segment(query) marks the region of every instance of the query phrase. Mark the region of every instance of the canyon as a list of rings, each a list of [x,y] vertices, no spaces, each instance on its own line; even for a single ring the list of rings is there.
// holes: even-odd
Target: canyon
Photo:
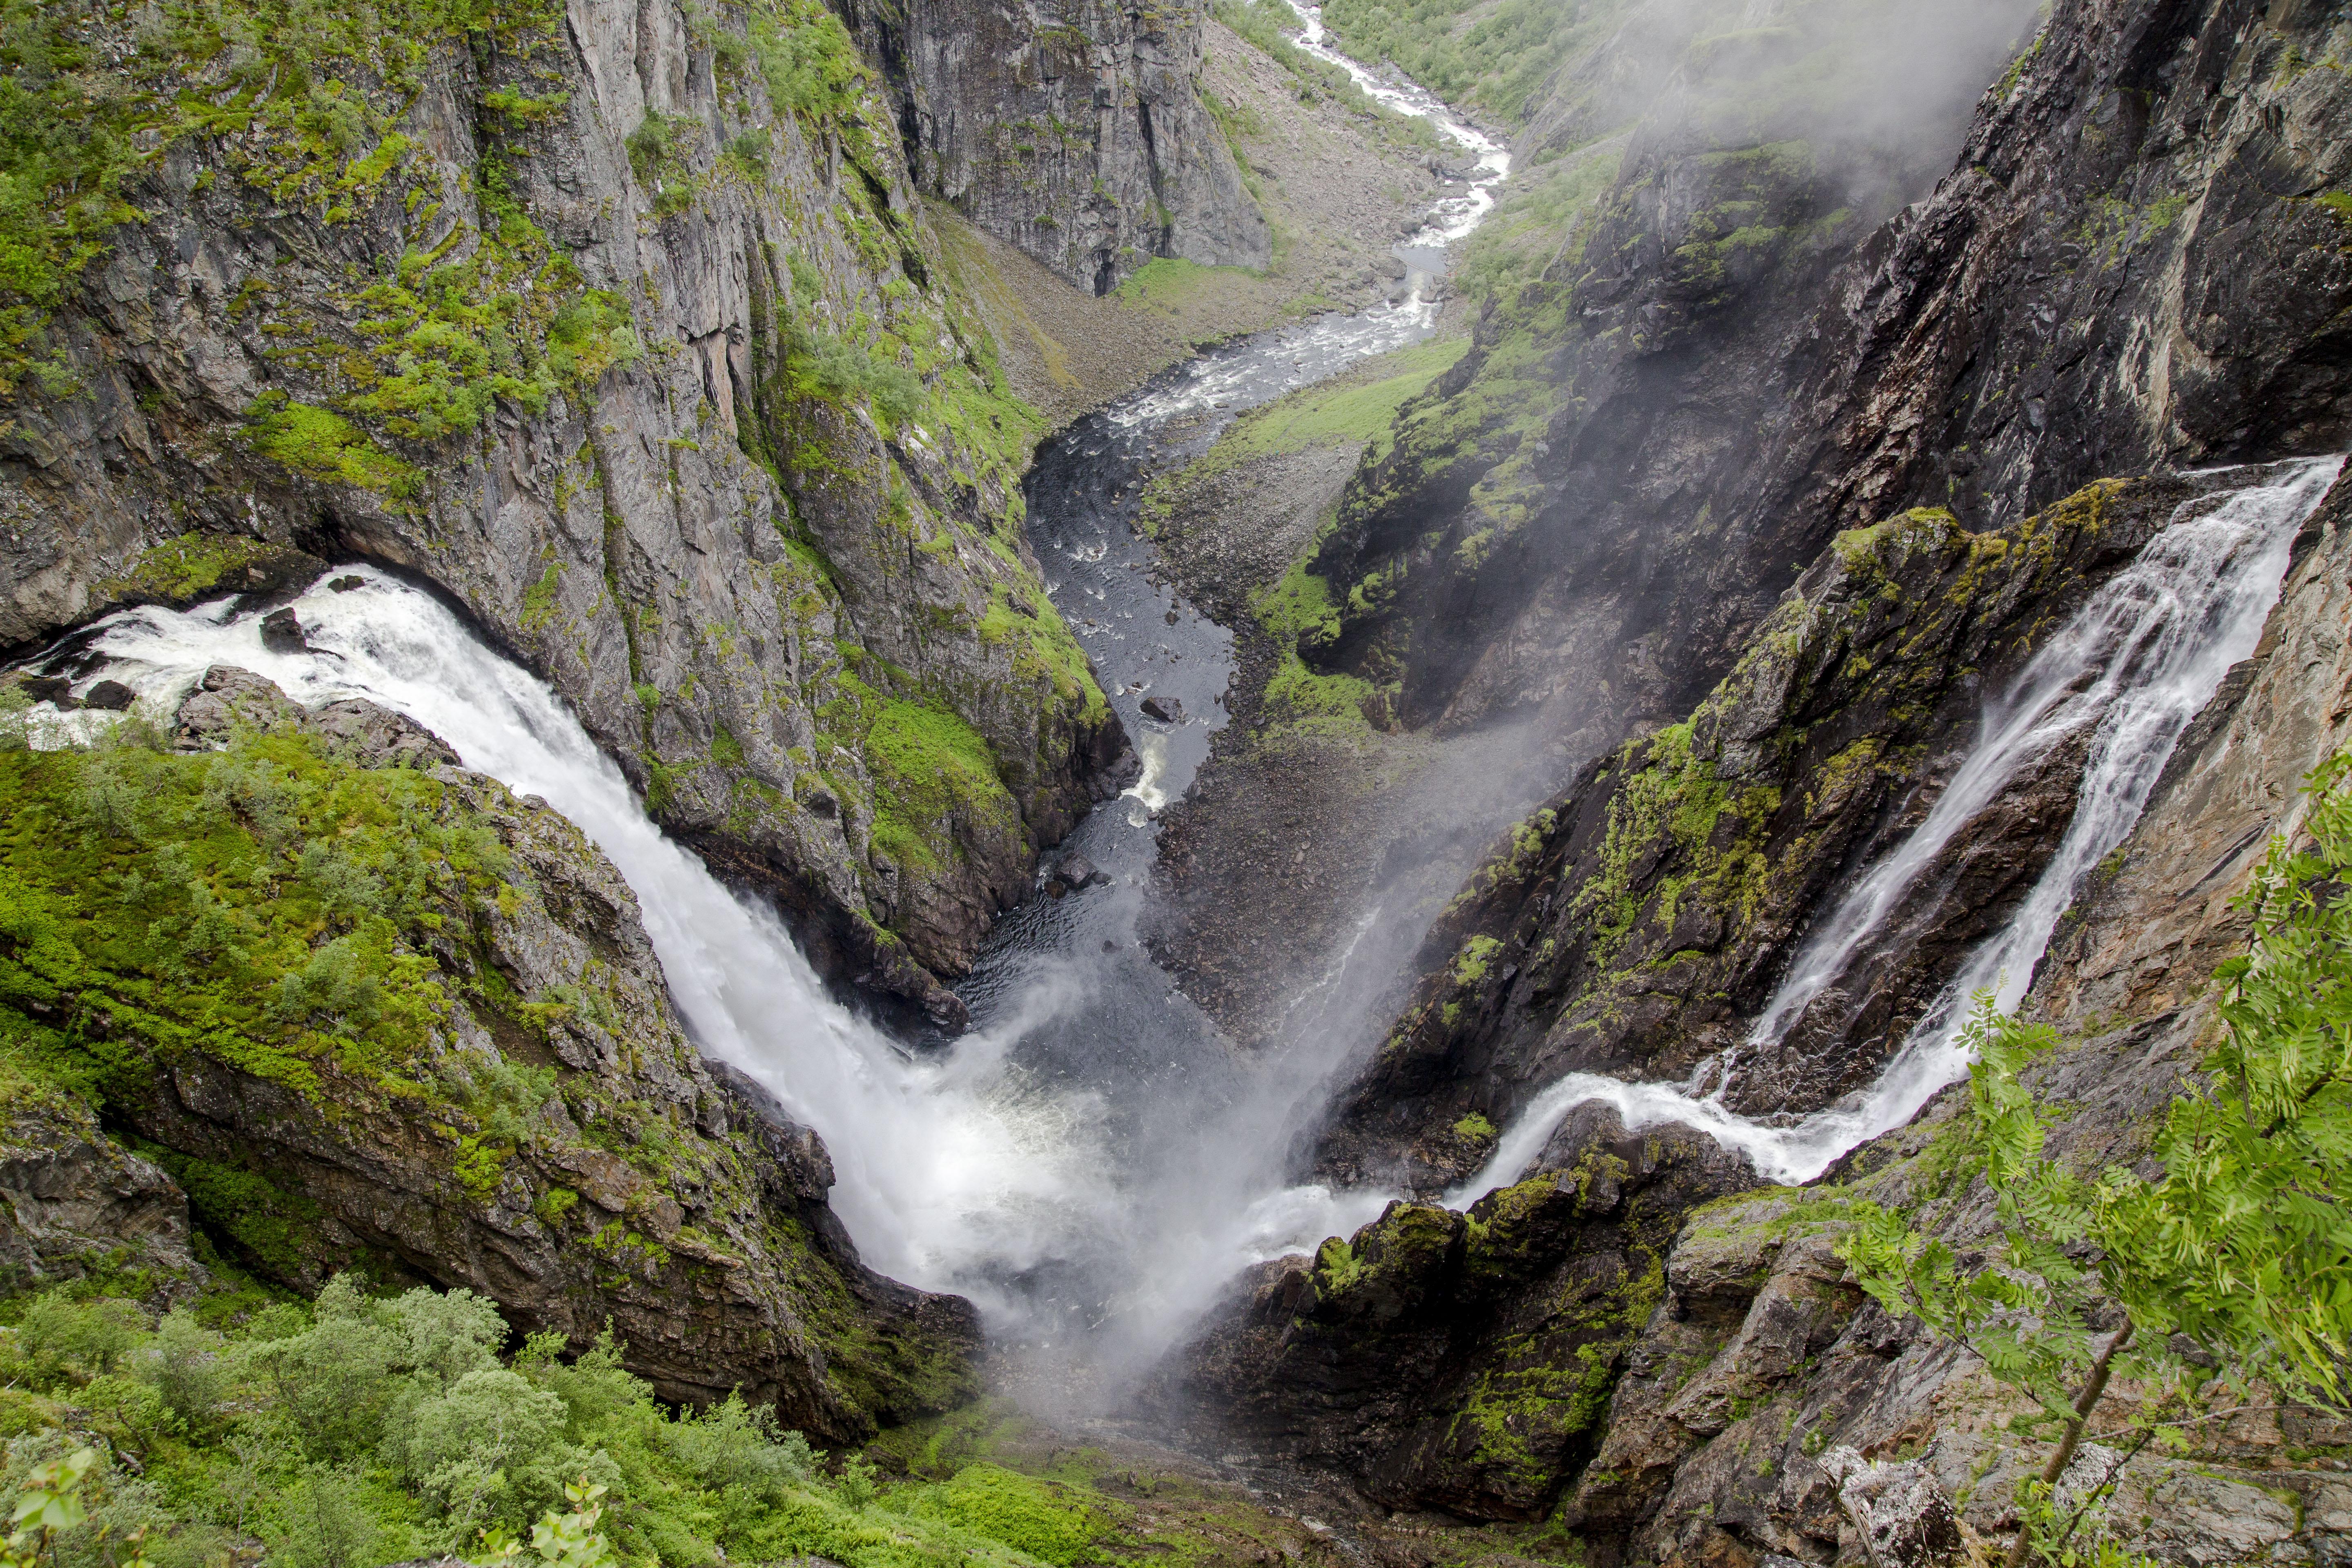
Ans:
[[[1113,1521],[1084,1549],[992,1536],[1015,1560],[1827,1564],[1866,1556],[1836,1456],[1917,1465],[1979,1548],[2015,1533],[2031,1411],[1965,1353],[1865,1296],[1837,1251],[1855,1205],[1885,1204],[1965,1251],[1996,1227],[1985,1189],[1943,1184],[1968,1065],[1958,1021],[1979,989],[2063,1040],[2032,1081],[2063,1110],[2056,1158],[2131,1167],[2217,1028],[2212,973],[2250,941],[2241,897],[2274,836],[2303,833],[2303,779],[2349,743],[2350,22],[2315,0],[2069,0],[1955,11],[1916,0],[1404,7],[772,0],[320,9],[239,5],[40,10],[9,21],[12,274],[0,353],[0,716],[1,1252],[14,1289],[126,1293],[148,1314],[317,1299],[338,1276],[488,1299],[514,1332],[613,1352],[667,1406],[754,1405],[836,1453],[831,1486],[1013,1469]],[[2136,1458],[2100,1524],[2118,1549],[2188,1563],[2334,1563],[2352,1538],[2337,1417],[2288,1405]]]

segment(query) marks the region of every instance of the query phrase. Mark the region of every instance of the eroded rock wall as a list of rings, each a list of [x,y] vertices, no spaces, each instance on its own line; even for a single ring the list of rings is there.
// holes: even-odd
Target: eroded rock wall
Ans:
[[[1555,261],[1489,306],[1472,353],[1400,426],[1394,450],[1360,473],[1314,569],[1328,582],[1339,625],[1301,652],[1387,685],[1396,722],[1465,726],[1508,710],[1540,710],[1588,756],[1640,724],[1671,721],[1730,666],[1748,630],[1833,534],[1917,504],[1950,505],[1971,528],[2008,522],[2101,476],[2328,450],[2347,439],[2347,373],[2339,315],[2352,297],[2352,237],[2328,196],[2345,176],[2352,100],[2339,70],[2347,24],[2337,8],[2228,0],[2064,0],[1979,104],[1958,158],[1912,184],[1899,162],[1875,185],[1854,177],[1861,150],[1818,128],[1797,93],[1749,116],[1738,107],[1838,10],[1827,6],[1731,47],[1696,50],[1629,141],[1572,155],[1616,162],[1608,193],[1567,226]],[[1723,101],[1717,120],[1691,106],[1713,90]]]
[[[962,0],[857,0],[849,9],[896,89],[908,163],[918,185],[1081,287],[1101,295],[1155,257],[1264,268],[1272,258],[1270,228],[1244,187],[1225,137],[1201,100],[1207,0],[1131,7],[1085,0],[1001,5]]]
[[[2195,483],[2163,479],[2100,483],[2010,530],[1972,535],[1944,511],[1917,510],[1839,538],[1758,630],[1734,671],[1683,721],[1588,765],[1574,785],[1512,829],[1432,929],[1415,963],[1426,977],[1389,1036],[1336,1105],[1317,1161],[1324,1175],[1437,1191],[1470,1174],[1538,1091],[1572,1070],[1680,1083],[1708,1059],[1734,1062],[1699,1086],[1747,1115],[1812,1110],[1870,1083],[1964,958],[2036,881],[2074,804],[2087,734],[2045,750],[1917,877],[1867,952],[1766,1051],[1747,1041],[1803,935],[1873,862],[1915,829],[1975,746],[1984,707],[2070,612],[2198,497]]]
[[[586,0],[302,58],[266,32],[233,48],[60,12],[155,110],[121,111],[153,153],[124,174],[138,206],[44,326],[50,367],[17,377],[0,441],[0,644],[30,645],[127,601],[194,598],[269,546],[374,558],[427,577],[561,691],[663,820],[779,897],[826,968],[953,1023],[961,1008],[938,980],[961,973],[992,912],[1024,897],[1034,851],[1067,831],[1123,742],[1082,655],[1041,591],[1021,536],[1018,479],[1037,426],[1005,393],[987,339],[929,258],[940,247],[904,166],[892,114],[842,26],[814,4],[761,3],[705,15],[663,0]],[[224,119],[189,105],[236,102]]]

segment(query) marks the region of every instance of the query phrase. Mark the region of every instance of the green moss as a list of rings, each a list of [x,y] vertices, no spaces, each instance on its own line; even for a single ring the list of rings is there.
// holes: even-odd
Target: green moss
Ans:
[[[415,770],[361,770],[301,734],[247,735],[223,753],[177,754],[120,744],[97,752],[0,752],[0,1014],[66,1083],[99,1097],[143,1079],[154,1064],[199,1052],[309,1095],[328,1064],[399,1090],[421,1073],[420,1056],[448,1008],[435,952],[449,913],[496,889],[510,873],[496,837],[456,808],[445,784]]]
[[[275,549],[262,541],[241,536],[189,533],[144,551],[127,572],[100,586],[99,595],[151,598],[169,603],[185,603],[200,598],[216,587],[226,575],[269,556]]]
[[[1452,1124],[1452,1131],[1458,1137],[1473,1142],[1481,1142],[1492,1140],[1497,1135],[1497,1128],[1482,1113],[1474,1111],[1465,1115]]]
[[[289,400],[281,393],[264,393],[247,410],[247,439],[257,451],[301,475],[404,499],[416,494],[422,478],[410,465],[379,449],[355,425],[329,410]]]
[[[1477,984],[1487,973],[1494,955],[1502,945],[1498,939],[1476,934],[1467,939],[1456,955],[1452,967],[1452,978],[1456,986],[1468,987]]]
[[[1339,382],[1305,389],[1244,415],[1231,426],[1200,464],[1186,471],[1185,478],[1216,473],[1253,459],[1339,445],[1369,445],[1368,458],[1375,459],[1384,453],[1387,436],[1398,409],[1459,361],[1470,345],[1465,338],[1430,341],[1379,358]]]
[[[865,752],[876,791],[875,838],[899,862],[931,867],[958,854],[953,820],[961,814],[1007,830],[1017,826],[1018,813],[998,773],[985,741],[967,722],[943,707],[891,700],[884,702],[865,740]]]

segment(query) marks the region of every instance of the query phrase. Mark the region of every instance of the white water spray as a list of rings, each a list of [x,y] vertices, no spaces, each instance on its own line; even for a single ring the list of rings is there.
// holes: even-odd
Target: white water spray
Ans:
[[[918,1060],[831,999],[772,910],[735,897],[648,819],[625,778],[547,686],[482,645],[452,612],[426,594],[362,567],[366,585],[340,595],[317,585],[293,604],[317,655],[264,648],[257,616],[231,617],[226,602],[183,615],[148,607],[112,618],[92,647],[119,661],[106,670],[153,705],[174,705],[213,664],[232,664],[264,675],[307,705],[358,695],[405,713],[446,740],[468,766],[545,800],[594,840],[633,888],[673,995],[700,1048],[756,1078],[825,1140],[837,1173],[832,1201],[870,1265],[908,1283],[986,1297],[989,1279],[1056,1255],[1076,1234],[1108,1224],[1091,1096],[1045,1089],[1005,1068],[1005,1051],[1026,1020],[967,1037],[941,1058]]]

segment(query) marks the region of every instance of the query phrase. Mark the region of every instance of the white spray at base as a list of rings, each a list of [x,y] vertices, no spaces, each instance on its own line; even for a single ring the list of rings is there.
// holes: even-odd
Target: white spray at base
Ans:
[[[450,610],[425,593],[359,567],[366,585],[342,594],[316,586],[293,605],[316,654],[266,649],[257,615],[231,618],[227,602],[181,614],[148,607],[109,621],[93,647],[121,661],[106,670],[153,707],[174,705],[215,663],[254,669],[307,705],[361,696],[409,715],[449,742],[467,765],[525,795],[537,795],[585,832],[628,881],[677,1005],[699,1047],[757,1079],[826,1141],[838,1177],[831,1200],[871,1267],[912,1284],[967,1291],[998,1269],[1017,1269],[1056,1254],[1076,1232],[1106,1223],[1089,1096],[1041,1089],[1003,1067],[1005,1051],[1022,1025],[968,1037],[942,1058],[918,1060],[830,998],[773,912],[733,895],[649,819],[624,776],[546,685],[484,646]]]
[[[1852,1148],[1905,1124],[1941,1089],[1965,1076],[1968,1061],[1959,1040],[1970,995],[1992,988],[2000,1007],[2015,1007],[2080,878],[2128,836],[2180,736],[2233,665],[2252,653],[2286,572],[2294,537],[2339,474],[2341,457],[2282,464],[2245,488],[2186,502],[2134,563],[2106,582],[1987,707],[1979,745],[1917,828],[1859,883],[1805,945],[1751,1037],[1774,1041],[1877,931],[1910,881],[2035,758],[2086,726],[2094,729],[2074,817],[2044,872],[2000,933],[1979,945],[1871,1088],[1787,1125],[1767,1125],[1674,1086],[1572,1073],[1545,1088],[1504,1133],[1485,1167],[1444,1197],[1456,1208],[1519,1179],[1572,1110],[1596,1101],[1615,1109],[1630,1130],[1681,1122],[1748,1155],[1769,1179],[1809,1182]],[[1297,1250],[1375,1218],[1389,1195],[1304,1186],[1260,1204],[1260,1258]]]

